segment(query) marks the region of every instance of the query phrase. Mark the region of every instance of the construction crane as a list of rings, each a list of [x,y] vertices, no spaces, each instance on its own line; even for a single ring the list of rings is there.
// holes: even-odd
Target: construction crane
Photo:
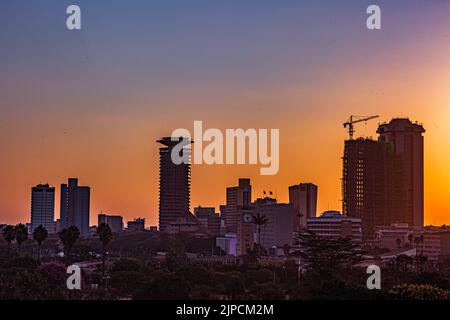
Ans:
[[[354,131],[355,133],[354,124],[362,122],[366,122],[368,121],[379,117],[378,115],[372,116],[355,116],[351,115],[348,121],[343,124],[344,128],[347,128],[348,126],[349,139],[353,141]]]

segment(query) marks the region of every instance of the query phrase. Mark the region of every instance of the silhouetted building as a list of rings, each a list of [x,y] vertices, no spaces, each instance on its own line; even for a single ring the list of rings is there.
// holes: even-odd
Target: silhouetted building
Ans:
[[[283,204],[277,203],[276,199],[268,198],[258,199],[255,202],[256,210],[256,214],[265,217],[267,220],[265,224],[261,226],[260,245],[269,252],[273,247],[282,248],[286,245],[292,246],[293,234],[293,226],[292,213],[293,209],[290,204]]]
[[[321,216],[307,219],[307,230],[315,235],[324,237],[337,239],[338,238],[346,238],[348,237],[356,241],[362,241],[362,227],[360,218],[351,217],[343,216],[340,212],[336,211],[325,211]]]
[[[86,186],[78,186],[78,179],[73,178],[69,178],[68,184],[61,184],[60,224],[60,228],[66,228],[71,226],[75,226],[79,229],[81,237],[89,237],[90,203],[90,188]]]
[[[391,145],[386,143],[363,138],[355,140],[346,140],[343,161],[343,178],[342,182],[343,202],[343,214],[349,217],[356,217],[362,219],[362,225],[363,237],[365,240],[374,237],[374,226],[390,224],[396,222],[407,222],[405,217],[406,205],[404,199],[401,158],[395,154]]]
[[[396,154],[401,156],[402,160],[404,191],[404,195],[407,204],[406,215],[404,221],[414,226],[423,226],[424,222],[424,141],[423,134],[425,130],[421,124],[413,123],[408,119],[397,118],[392,120],[388,123],[381,124],[376,132],[379,133],[379,141],[391,144]]]
[[[293,208],[292,215],[293,225],[295,231],[299,231],[302,227],[306,227],[306,220],[309,218],[316,217],[318,188],[317,186],[311,183],[302,183],[298,185],[294,185],[289,187],[289,202]]]
[[[136,232],[141,232],[145,231],[145,219],[143,218],[137,218],[132,221],[128,221],[127,226],[127,231]]]
[[[121,216],[115,215],[99,214],[98,217],[98,225],[105,223],[108,225],[113,233],[118,233],[123,231],[123,217]]]
[[[226,232],[237,233],[237,226],[240,218],[239,207],[246,208],[250,206],[251,202],[251,194],[252,190],[250,182],[250,179],[239,179],[238,186],[232,187],[228,187],[226,190],[226,205],[221,207],[221,211],[224,216],[225,222]]]
[[[196,208],[195,207],[194,212],[195,216],[198,220],[207,230],[209,235],[212,236],[216,237],[220,235],[221,227],[221,219],[219,215],[220,214],[215,213],[215,208],[203,207],[200,206]]]
[[[46,228],[47,232],[51,234],[55,233],[54,213],[55,205],[55,188],[51,187],[47,184],[43,185],[41,184],[32,188],[31,213],[31,229],[32,233],[39,225],[41,225]]]
[[[188,163],[175,164],[172,160],[171,154],[173,149],[182,139],[173,142],[171,137],[165,137],[157,141],[165,146],[159,149],[160,157],[160,179],[159,202],[159,228],[161,232],[167,232],[168,224],[184,219],[190,219],[190,172],[190,154],[184,154],[189,151],[183,148],[180,152],[180,156],[187,156],[189,160]]]

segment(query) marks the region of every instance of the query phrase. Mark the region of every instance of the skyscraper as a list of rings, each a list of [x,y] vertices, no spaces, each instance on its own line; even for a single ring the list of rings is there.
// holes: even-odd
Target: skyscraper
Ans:
[[[90,188],[86,186],[78,186],[78,179],[69,177],[68,184],[62,184],[61,189],[60,223],[63,229],[71,226],[75,226],[79,229],[81,237],[89,237],[90,203]]]
[[[40,184],[32,188],[31,213],[31,230],[33,231],[40,225],[46,228],[47,232],[51,234],[55,232],[54,216],[55,198],[55,188],[51,187],[47,184],[43,185]]]
[[[302,227],[306,227],[306,222],[308,218],[316,217],[318,188],[317,186],[311,183],[301,183],[300,185],[294,185],[289,187],[289,202],[293,208],[292,215],[294,230],[297,231]]]
[[[175,223],[180,219],[190,219],[190,176],[191,172],[190,155],[185,152],[191,152],[186,149],[180,150],[180,156],[187,156],[189,160],[188,163],[175,164],[172,160],[171,155],[174,147],[181,142],[182,138],[173,142],[171,137],[164,137],[156,142],[165,146],[159,149],[160,161],[159,218],[159,227],[161,232],[167,232],[171,223]]]
[[[410,222],[405,214],[405,202],[403,196],[403,170],[400,157],[394,153],[392,146],[386,143],[368,139],[346,140],[343,161],[343,178],[342,182],[343,204],[343,214],[349,217],[356,217],[362,219],[362,231],[364,240],[374,236],[374,227],[380,225],[389,225],[396,222]]]
[[[425,130],[421,124],[413,123],[408,119],[402,118],[392,119],[389,123],[381,124],[376,132],[379,133],[379,141],[391,144],[396,154],[400,155],[402,159],[403,175],[403,181],[405,185],[405,192],[404,196],[407,203],[407,215],[409,223],[415,226],[424,226],[424,139],[423,134]]]
[[[237,233],[237,228],[238,222],[240,218],[239,213],[239,207],[246,209],[251,205],[251,198],[252,188],[250,183],[250,179],[245,179],[241,178],[238,182],[238,186],[230,187],[226,188],[226,205],[222,207],[225,220],[226,232]]]

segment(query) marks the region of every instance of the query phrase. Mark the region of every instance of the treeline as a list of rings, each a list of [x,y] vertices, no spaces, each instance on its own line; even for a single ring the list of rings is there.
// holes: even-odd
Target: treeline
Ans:
[[[37,255],[31,256],[22,252],[16,238],[0,251],[0,299],[137,299],[147,300],[170,299],[250,299],[254,300],[307,299],[412,299],[430,300],[450,298],[450,268],[448,262],[442,262],[438,271],[427,272],[422,268],[417,268],[415,261],[401,256],[382,268],[381,275],[382,290],[368,290],[366,286],[368,275],[361,263],[362,252],[359,246],[346,239],[333,240],[306,234],[300,236],[301,251],[290,250],[289,258],[282,263],[265,265],[261,256],[263,252],[257,247],[248,253],[240,263],[232,265],[190,262],[185,253],[187,246],[204,253],[209,250],[210,242],[197,242],[193,245],[167,236],[160,237],[150,234],[142,234],[116,239],[107,225],[98,227],[96,239],[88,240],[96,244],[100,254],[93,262],[93,270],[82,273],[82,290],[68,290],[66,286],[66,267],[79,259],[74,252],[80,242],[78,229],[70,228],[58,234],[65,251],[64,257],[41,258]],[[150,254],[142,254],[143,246],[153,253],[170,243],[166,257]],[[118,248],[127,253],[121,257],[117,255]],[[141,253],[134,256],[129,253],[140,249]],[[12,242],[17,243],[17,250],[11,247]],[[298,262],[300,258],[303,268],[299,269]]]

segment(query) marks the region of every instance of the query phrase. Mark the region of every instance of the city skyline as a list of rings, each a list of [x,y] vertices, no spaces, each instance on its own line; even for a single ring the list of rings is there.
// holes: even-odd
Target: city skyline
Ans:
[[[0,38],[5,45],[0,57],[1,76],[0,141],[2,148],[0,198],[0,222],[11,223],[30,220],[30,187],[44,183],[57,186],[69,177],[78,177],[81,184],[92,187],[91,225],[100,211],[123,215],[125,220],[145,216],[150,226],[158,223],[158,146],[153,139],[170,134],[174,128],[189,127],[194,120],[203,120],[208,127],[227,128],[280,128],[280,173],[272,177],[259,176],[258,166],[192,166],[191,211],[198,205],[217,207],[225,202],[225,189],[242,177],[250,177],[256,197],[266,190],[275,191],[281,203],[288,201],[288,187],[309,180],[319,186],[318,212],[334,209],[341,210],[342,154],[347,133],[341,125],[349,115],[379,114],[384,122],[400,116],[423,122],[427,130],[425,141],[425,224],[450,224],[450,202],[447,195],[450,185],[450,113],[448,88],[450,84],[448,3],[440,1],[431,6],[417,2],[399,1],[394,4],[383,2],[383,29],[374,33],[365,30],[365,5],[356,1],[340,4],[329,1],[325,7],[302,2],[279,5],[250,1],[246,3],[210,4],[194,1],[187,5],[149,4],[142,0],[125,9],[117,3],[112,4],[106,19],[101,4],[79,0],[85,14],[85,27],[80,33],[68,33],[64,28],[64,5],[52,0],[41,4],[4,1],[0,6],[5,15],[0,24],[2,29],[15,31],[2,33]],[[356,136],[376,136],[377,121],[356,127]],[[60,212],[57,200],[54,212]],[[61,196],[56,188],[56,199]]]

